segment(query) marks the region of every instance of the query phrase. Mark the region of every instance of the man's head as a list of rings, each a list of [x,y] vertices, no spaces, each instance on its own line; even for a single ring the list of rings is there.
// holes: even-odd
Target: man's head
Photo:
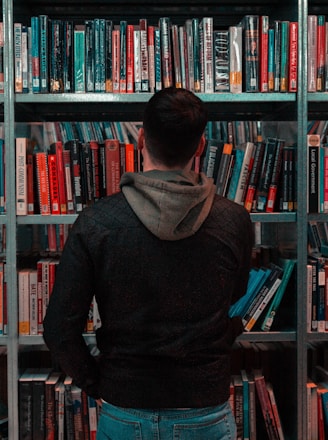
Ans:
[[[190,161],[194,155],[201,154],[205,144],[204,131],[207,121],[207,112],[204,104],[196,95],[185,89],[169,87],[162,90],[154,94],[147,104],[144,113],[143,128],[140,133],[139,138],[139,148],[145,148],[153,164],[170,168],[184,168]]]

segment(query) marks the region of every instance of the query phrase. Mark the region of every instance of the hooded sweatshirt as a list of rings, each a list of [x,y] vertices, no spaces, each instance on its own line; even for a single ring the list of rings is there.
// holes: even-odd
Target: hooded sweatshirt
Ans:
[[[245,293],[249,274],[252,243],[252,229],[249,215],[244,208],[215,194],[215,184],[204,175],[191,172],[155,170],[143,173],[126,173],[121,178],[121,193],[102,199],[81,213],[71,230],[57,270],[55,283],[44,322],[44,339],[65,373],[73,377],[76,383],[90,395],[121,407],[152,408],[205,407],[225,402],[229,396],[231,345],[242,330],[241,319],[233,321],[228,318],[229,306]],[[91,355],[82,334],[94,295],[102,323],[96,334],[97,346],[100,353],[97,357]]]

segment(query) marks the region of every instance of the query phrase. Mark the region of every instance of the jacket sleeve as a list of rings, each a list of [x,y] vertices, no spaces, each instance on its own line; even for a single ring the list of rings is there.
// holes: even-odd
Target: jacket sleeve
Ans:
[[[82,213],[71,229],[61,257],[60,263],[57,269],[55,282],[44,321],[44,330],[43,337],[54,358],[58,362],[64,373],[72,377],[78,386],[85,390],[87,394],[95,398],[99,398],[99,393],[97,387],[98,372],[96,359],[91,355],[84,339],[83,334],[93,295],[94,278],[93,263],[88,251],[87,241],[88,237],[88,226],[85,221]]]

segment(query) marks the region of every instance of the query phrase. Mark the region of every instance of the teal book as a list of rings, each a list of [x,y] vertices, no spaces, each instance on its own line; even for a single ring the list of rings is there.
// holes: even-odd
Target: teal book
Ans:
[[[280,75],[280,92],[288,92],[288,78],[289,56],[289,21],[281,21],[281,52]]]
[[[230,181],[229,188],[227,194],[227,198],[231,200],[234,200],[236,193],[243,162],[245,152],[242,148],[238,147],[234,150],[234,164]]]
[[[48,40],[49,40],[48,33],[48,23],[49,23],[47,15],[39,15],[40,33],[40,81],[41,93],[49,93],[49,58],[48,60],[49,55]]]
[[[274,89],[274,48],[275,34],[274,36],[275,31],[272,27],[268,32],[268,91],[273,93]]]
[[[31,16],[31,41],[32,39],[31,48],[31,52],[32,74],[32,93],[40,93],[41,89],[40,74],[40,37],[39,16]]]
[[[74,31],[74,93],[85,93],[85,25],[76,25]]]
[[[249,415],[249,384],[247,372],[243,369],[241,371],[242,386],[243,392],[243,439],[246,440],[250,438],[250,434]]]
[[[271,328],[286,290],[289,281],[293,272],[294,268],[296,264],[296,260],[292,259],[283,259],[281,263],[283,270],[283,274],[281,283],[274,297],[267,310],[263,321],[261,325],[261,331],[270,331]]]

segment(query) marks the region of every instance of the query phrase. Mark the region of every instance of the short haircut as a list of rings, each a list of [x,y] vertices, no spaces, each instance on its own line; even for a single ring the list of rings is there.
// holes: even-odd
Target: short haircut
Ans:
[[[195,153],[205,129],[207,121],[207,111],[204,103],[195,94],[188,90],[181,88],[168,87],[154,94],[147,104],[144,113],[143,125],[145,140],[148,152],[154,161],[169,167],[174,166],[185,166]]]

